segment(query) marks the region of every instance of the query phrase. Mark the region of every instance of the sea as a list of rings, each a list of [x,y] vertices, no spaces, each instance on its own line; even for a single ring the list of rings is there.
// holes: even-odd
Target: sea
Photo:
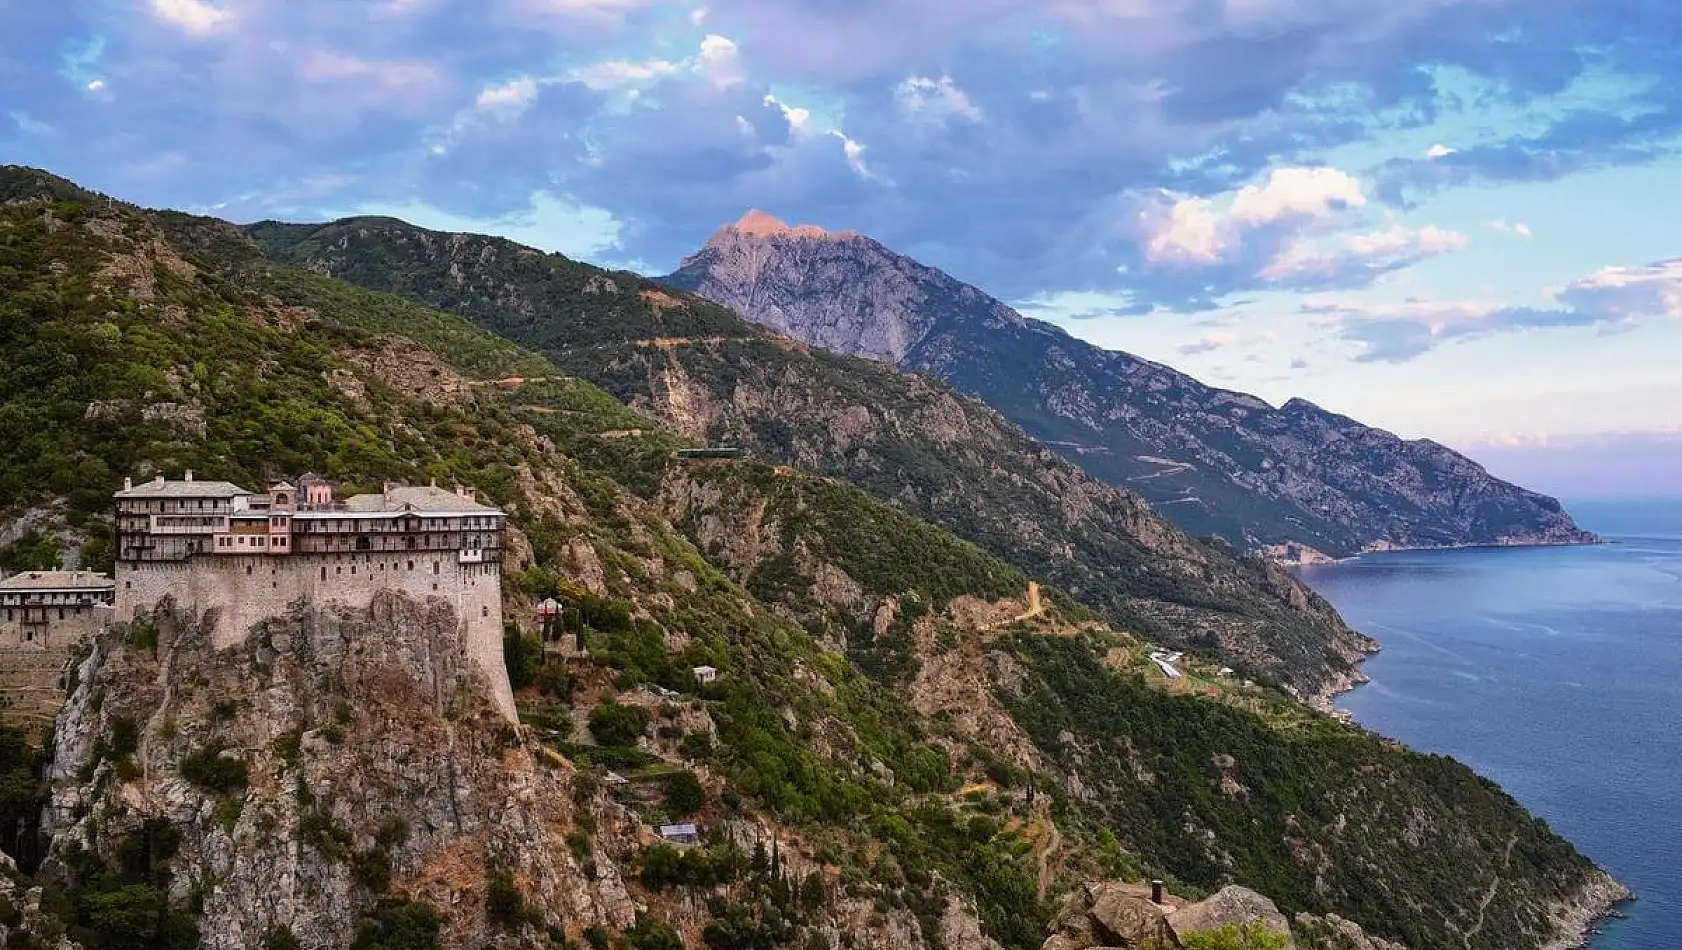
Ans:
[[[1353,627],[1379,639],[1384,649],[1364,664],[1371,682],[1339,698],[1363,726],[1420,750],[1452,755],[1494,780],[1637,894],[1589,945],[1595,950],[1682,950],[1682,501],[1567,503],[1579,523],[1612,542],[1594,546],[1394,552],[1301,570],[1303,579],[1332,602]]]

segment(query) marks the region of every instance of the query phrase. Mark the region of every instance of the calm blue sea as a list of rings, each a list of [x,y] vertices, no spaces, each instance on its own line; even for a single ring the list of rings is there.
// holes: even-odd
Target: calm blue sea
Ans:
[[[1372,683],[1341,698],[1364,726],[1423,750],[1451,754],[1498,782],[1640,896],[1593,944],[1594,950],[1677,950],[1682,947],[1682,502],[1581,503],[1569,506],[1582,524],[1619,543],[1594,547],[1394,553],[1303,571],[1303,579],[1333,602],[1353,626],[1380,639],[1385,649],[1365,665]]]

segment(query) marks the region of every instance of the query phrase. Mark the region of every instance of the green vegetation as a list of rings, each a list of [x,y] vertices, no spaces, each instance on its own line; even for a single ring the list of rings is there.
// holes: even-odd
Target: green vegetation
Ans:
[[[686,818],[700,811],[705,805],[704,791],[695,773],[685,770],[673,773],[665,780],[665,790],[664,803],[666,809],[673,817]]]
[[[438,912],[427,903],[399,898],[382,898],[360,922],[351,950],[435,950],[439,945],[439,934],[443,921]]]
[[[651,715],[643,708],[609,702],[597,706],[589,712],[588,723],[592,736],[600,743],[607,746],[633,746],[646,730],[651,721]]]
[[[1258,923],[1245,924],[1230,924],[1212,931],[1187,934],[1182,939],[1183,950],[1284,950],[1289,940],[1288,935],[1277,933]]]
[[[42,904],[53,907],[68,924],[68,936],[90,950],[190,950],[198,945],[199,931],[195,914],[169,906],[168,894],[173,875],[169,863],[180,848],[181,833],[164,818],[148,819],[122,839],[117,848],[118,859],[114,867],[87,850],[71,850],[64,857],[72,888],[45,897]]]
[[[1080,769],[1091,805],[1080,809],[1090,822],[1114,829],[1128,850],[1147,856],[1176,878],[1207,889],[1235,879],[1271,897],[1288,914],[1337,912],[1375,934],[1413,946],[1447,946],[1475,921],[1492,873],[1504,879],[1473,949],[1490,950],[1540,944],[1546,937],[1545,922],[1526,906],[1526,894],[1556,899],[1569,894],[1590,866],[1583,857],[1493,784],[1451,759],[1406,751],[1329,717],[1286,716],[1279,728],[1257,715],[1194,697],[1164,694],[1135,677],[1110,672],[1081,640],[1017,636],[1011,646],[1035,677],[1021,695],[1001,694],[1015,718],[1053,761]]]
[[[209,791],[219,794],[230,794],[243,790],[248,783],[248,767],[243,761],[224,755],[225,747],[218,743],[212,743],[182,758],[179,764],[179,770],[183,778]]]

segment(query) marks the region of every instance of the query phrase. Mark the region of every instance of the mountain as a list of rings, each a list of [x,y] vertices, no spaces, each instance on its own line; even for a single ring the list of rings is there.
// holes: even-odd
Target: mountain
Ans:
[[[797,344],[698,297],[672,292],[633,274],[610,273],[497,238],[426,231],[392,219],[358,218],[322,225],[256,224],[247,231],[274,259],[379,291],[399,293],[458,314],[532,349],[690,438],[749,449],[763,459],[832,476],[953,532],[1038,580],[1057,586],[1111,622],[1173,646],[1218,652],[1228,663],[1283,682],[1305,696],[1325,696],[1362,679],[1354,665],[1375,646],[1343,623],[1331,607],[1280,568],[1186,536],[1166,523],[1135,494],[1106,485],[1040,445],[996,413],[938,381]]]
[[[1474,462],[1432,441],[1407,441],[1295,398],[1278,409],[1253,396],[1212,388],[1166,366],[1084,343],[1052,325],[1025,317],[981,291],[853,232],[829,233],[812,226],[790,227],[757,210],[721,229],[664,283],[718,301],[757,323],[810,344],[941,378],[990,405],[1040,441],[1108,483],[1136,491],[1189,533],[1218,535],[1247,550],[1281,551],[1288,544],[1339,557],[1381,548],[1584,542],[1592,540],[1554,500],[1495,479]]]
[[[524,618],[540,598],[560,596],[582,653],[554,657],[514,632],[504,644],[523,724],[498,717],[481,679],[464,675],[449,601],[383,595],[367,610],[298,602],[218,650],[201,620],[172,609],[104,632],[76,659],[51,742],[37,753],[0,728],[0,844],[19,864],[0,873],[0,937],[9,946],[466,948],[567,946],[1024,950],[1109,927],[1128,883],[1159,876],[1174,886],[1176,933],[1234,916],[1290,927],[1301,948],[1347,947],[1360,930],[1414,947],[1541,948],[1620,893],[1603,873],[1498,788],[1447,757],[1419,755],[1190,655],[1166,678],[1146,642],[980,548],[839,478],[755,459],[685,460],[672,450],[698,444],[535,354],[450,313],[279,263],[229,223],[112,203],[36,171],[0,168],[0,411],[13,438],[0,442],[0,538],[25,525],[44,543],[97,567],[109,528],[109,492],[120,476],[194,467],[206,478],[256,481],[270,465],[360,484],[438,478],[473,484],[510,515],[505,616]],[[628,292],[603,309],[601,287],[568,298],[577,311],[630,326],[673,315]],[[1180,582],[1217,600],[1246,577],[1214,563]],[[700,846],[665,844],[656,829],[682,817],[699,824]],[[624,279],[570,264],[589,281]]]

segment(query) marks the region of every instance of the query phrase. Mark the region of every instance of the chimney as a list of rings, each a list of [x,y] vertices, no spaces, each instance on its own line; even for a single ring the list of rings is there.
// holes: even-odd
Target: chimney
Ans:
[[[1151,882],[1151,901],[1156,904],[1162,904],[1164,896],[1164,884],[1162,880],[1154,878]]]
[[[123,480],[123,491],[131,490],[133,486],[131,477],[125,476]]]
[[[194,479],[194,473],[192,469],[187,469],[184,474],[184,480],[191,483]]]

